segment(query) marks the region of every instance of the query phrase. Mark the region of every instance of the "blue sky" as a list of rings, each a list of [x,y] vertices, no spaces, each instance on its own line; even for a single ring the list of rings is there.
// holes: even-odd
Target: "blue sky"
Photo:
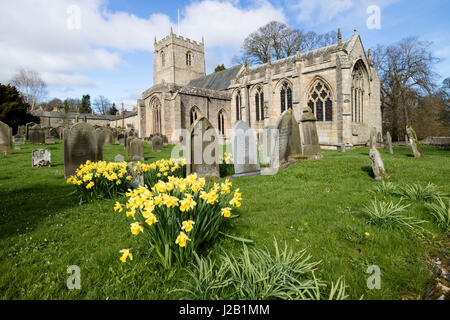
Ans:
[[[366,50],[379,44],[390,44],[409,36],[418,36],[420,40],[433,41],[433,53],[442,59],[435,69],[443,78],[450,76],[450,18],[450,1],[442,0],[421,1],[417,0],[293,0],[275,1],[263,0],[241,1],[204,0],[188,1],[62,0],[17,0],[0,2],[0,83],[7,83],[19,67],[34,69],[40,73],[49,86],[48,100],[52,98],[80,97],[88,92],[93,100],[100,94],[119,104],[123,102],[129,110],[143,91],[152,86],[153,64],[153,40],[155,36],[159,39],[165,36],[173,25],[174,32],[178,32],[177,13],[180,9],[180,27],[181,35],[200,41],[205,36],[207,73],[212,72],[215,66],[222,63],[229,67],[233,56],[239,54],[239,48],[244,38],[259,27],[272,20],[278,20],[306,31],[326,32],[341,27],[344,39],[349,38],[355,26],[361,36]],[[366,9],[371,6],[376,6],[380,9],[381,29],[370,29],[366,23],[369,16]]]

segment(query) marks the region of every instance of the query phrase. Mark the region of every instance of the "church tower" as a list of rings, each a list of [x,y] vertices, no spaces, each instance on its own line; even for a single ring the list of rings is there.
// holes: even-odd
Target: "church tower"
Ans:
[[[205,76],[204,40],[200,43],[174,34],[171,27],[170,35],[157,42],[155,36],[154,49],[154,64],[153,85],[164,83],[174,83],[180,85],[185,85],[191,80]]]

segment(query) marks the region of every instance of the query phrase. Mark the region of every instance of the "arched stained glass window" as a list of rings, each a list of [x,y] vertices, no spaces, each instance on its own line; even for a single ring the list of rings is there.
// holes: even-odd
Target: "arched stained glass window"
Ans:
[[[156,97],[152,102],[152,120],[153,124],[152,129],[153,127],[153,133],[162,133],[161,130],[161,106],[159,101]]]
[[[364,65],[360,61],[355,64],[352,74],[352,97],[351,101],[352,105],[352,122],[361,123],[363,122],[364,110],[365,81]]]
[[[292,90],[287,82],[284,82],[281,89],[280,93],[281,107],[281,113],[283,113],[288,107],[288,109],[292,109]]]
[[[307,104],[308,106],[316,116],[317,121],[333,121],[333,104],[332,99],[331,92],[327,85],[322,82],[321,80],[317,80],[317,81],[312,88],[309,94],[308,102]]]

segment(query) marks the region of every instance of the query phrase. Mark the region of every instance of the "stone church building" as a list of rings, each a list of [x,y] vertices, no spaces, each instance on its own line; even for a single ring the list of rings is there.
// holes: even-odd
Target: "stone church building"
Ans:
[[[366,55],[360,36],[355,30],[354,36],[342,42],[340,31],[336,44],[306,52],[297,51],[295,55],[282,59],[251,67],[247,64],[237,66],[206,76],[205,70],[204,41],[198,42],[178,36],[171,31],[169,35],[154,44],[154,62],[153,87],[145,91],[137,104],[139,136],[145,137],[155,133],[162,133],[173,143],[180,142],[175,129],[189,129],[192,123],[203,115],[218,129],[222,139],[229,139],[234,125],[238,120],[245,120],[256,132],[261,133],[264,127],[274,126],[279,115],[288,108],[292,109],[300,126],[301,109],[310,107],[317,119],[317,127],[320,145],[324,148],[337,148],[343,145],[350,147],[366,144],[369,138],[370,128],[374,126],[380,136],[382,128],[380,93],[380,82],[376,70],[372,67],[370,52]]]

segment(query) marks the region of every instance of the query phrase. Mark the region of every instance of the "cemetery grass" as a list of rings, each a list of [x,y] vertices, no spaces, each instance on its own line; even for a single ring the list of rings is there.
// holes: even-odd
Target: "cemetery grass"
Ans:
[[[306,249],[315,261],[321,261],[315,275],[329,283],[343,276],[348,286],[347,293],[351,299],[422,299],[428,284],[435,276],[429,261],[431,257],[449,255],[449,236],[436,225],[422,202],[413,202],[404,214],[425,220],[425,231],[420,234],[370,225],[360,209],[375,196],[368,191],[380,183],[372,178],[368,148],[361,148],[343,153],[336,151],[323,151],[323,160],[301,162],[272,176],[254,176],[231,180],[234,186],[241,189],[243,197],[242,206],[235,211],[239,217],[230,221],[226,233],[255,241],[250,246],[273,249],[273,239],[295,250]],[[52,151],[52,168],[31,168],[31,151],[37,147],[26,143],[11,155],[0,157],[0,299],[183,299],[182,293],[171,290],[183,287],[182,280],[188,280],[186,268],[191,269],[191,265],[179,266],[164,272],[157,261],[151,258],[146,243],[141,239],[132,235],[124,215],[113,211],[114,200],[104,200],[80,205],[71,185],[65,184],[62,143],[58,140],[55,145],[44,146]],[[394,145],[394,156],[380,149],[387,172],[394,175],[388,180],[396,184],[416,183],[424,185],[430,182],[440,187],[441,191],[449,193],[450,151],[431,147],[423,147],[425,157],[418,159],[411,157],[412,151],[407,146]],[[208,251],[214,260],[224,252],[238,255],[243,248],[240,242],[222,237]],[[68,290],[66,284],[68,276],[67,267],[75,264],[81,268],[81,290]],[[367,289],[367,268],[372,264],[381,268],[381,290]],[[161,153],[152,153],[150,145],[145,144],[146,163],[170,156],[171,146],[165,146]],[[123,145],[104,146],[104,160],[111,161],[117,153],[124,154]],[[135,259],[124,264],[120,261],[120,249],[131,248]]]

